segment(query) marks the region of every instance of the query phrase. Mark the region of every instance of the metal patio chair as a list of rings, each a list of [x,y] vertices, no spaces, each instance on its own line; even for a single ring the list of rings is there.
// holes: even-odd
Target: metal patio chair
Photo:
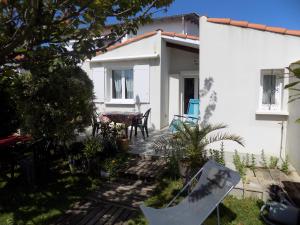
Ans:
[[[217,219],[218,225],[220,225],[220,220],[219,205],[222,201],[240,180],[240,175],[235,171],[221,165],[210,159],[184,187],[166,207],[161,209],[156,209],[142,205],[140,207],[142,211],[148,220],[150,225],[199,225],[203,223],[214,210],[216,207],[217,211]],[[200,177],[194,188],[192,190],[190,194],[177,205],[173,206],[172,205],[179,195],[185,191],[200,175]]]
[[[200,107],[200,100],[198,99],[190,99],[189,102],[188,107],[187,114],[181,115],[174,115],[174,117],[170,124],[169,129],[172,133],[178,130],[177,129],[177,128],[180,123],[183,122],[192,126],[198,124],[200,112],[199,105]]]

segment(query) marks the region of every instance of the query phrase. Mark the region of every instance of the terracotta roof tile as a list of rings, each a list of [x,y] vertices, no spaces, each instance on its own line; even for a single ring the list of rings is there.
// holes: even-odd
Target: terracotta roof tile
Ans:
[[[140,40],[154,35],[161,31],[162,30],[158,30],[156,31],[148,32],[129,39],[123,42],[119,43],[118,43],[107,48],[107,51],[109,51],[129,44]],[[161,32],[162,35],[173,37],[177,37],[187,39],[195,40],[199,40],[199,37],[197,36],[190,35],[178,33],[172,32]],[[103,53],[103,52],[97,52],[96,55],[104,54]]]
[[[248,28],[257,29],[257,30],[261,30],[265,31],[266,29],[266,25],[261,24],[249,23],[248,26]]]
[[[280,34],[284,34],[288,35],[299,36],[300,38],[300,30],[289,30],[285,28],[277,27],[272,27],[261,24],[250,23],[246,21],[240,21],[232,20],[228,18],[208,18],[207,21],[210,22],[215,23],[224,24],[241,27],[255,29],[259,30],[272,32]]]
[[[195,40],[199,40],[199,37],[197,36],[189,35],[180,33],[170,32],[162,32],[161,34],[165,36],[176,37],[187,39]]]
[[[246,21],[241,21],[231,20],[230,23],[231,25],[236,26],[244,27],[248,27],[248,22]]]

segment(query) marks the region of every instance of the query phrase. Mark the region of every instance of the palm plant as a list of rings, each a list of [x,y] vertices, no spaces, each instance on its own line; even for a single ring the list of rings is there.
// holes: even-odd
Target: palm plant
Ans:
[[[172,157],[179,161],[183,160],[188,162],[190,168],[197,168],[203,165],[207,160],[206,152],[207,146],[213,143],[220,141],[233,141],[243,146],[244,146],[243,140],[240,136],[232,134],[222,132],[219,130],[227,128],[227,126],[223,124],[215,124],[217,125],[206,124],[201,126],[199,125],[192,126],[186,123],[180,122],[176,127],[177,132],[167,137],[162,137],[154,143],[154,148],[158,151],[164,151],[164,153],[167,158]]]

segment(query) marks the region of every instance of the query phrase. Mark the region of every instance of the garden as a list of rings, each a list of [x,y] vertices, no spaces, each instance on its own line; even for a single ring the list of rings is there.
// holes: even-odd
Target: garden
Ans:
[[[93,82],[81,66],[83,62],[106,50],[130,33],[136,34],[139,26],[151,21],[153,13],[159,10],[163,10],[171,4],[172,0],[136,1],[134,6],[128,1],[1,1],[0,32],[0,139],[0,224],[7,225],[76,224],[113,223],[122,218],[122,223],[135,224],[146,224],[146,220],[137,207],[143,202],[148,206],[159,208],[166,206],[195,173],[211,159],[225,166],[223,141],[232,141],[243,147],[244,141],[240,136],[221,132],[227,127],[222,124],[204,124],[194,126],[184,123],[179,123],[176,128],[178,132],[159,137],[152,145],[161,158],[147,160],[132,155],[122,143],[124,138],[123,127],[115,124],[104,123],[99,126],[100,132],[93,135],[86,135],[89,127],[95,128],[96,107]],[[227,196],[222,203],[220,209],[222,224],[250,225],[263,223],[259,216],[259,211],[263,201],[253,198]],[[279,165],[279,159],[274,157],[267,160],[262,150],[261,163],[252,155],[241,156],[236,152],[233,159],[236,169],[242,177],[243,184],[247,183],[247,172],[252,171],[254,176],[259,169],[278,169],[285,173],[289,173],[288,160]],[[109,31],[103,33],[107,19],[112,17],[123,23],[112,25]],[[206,220],[205,224],[216,224],[216,211]],[[220,142],[220,149],[210,149],[209,144]],[[176,203],[189,193],[184,192]],[[294,87],[293,83],[286,87]]]

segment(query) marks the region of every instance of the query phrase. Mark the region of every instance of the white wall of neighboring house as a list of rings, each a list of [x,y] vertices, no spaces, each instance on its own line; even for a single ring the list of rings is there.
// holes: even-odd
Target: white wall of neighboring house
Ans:
[[[300,99],[297,100],[292,102],[288,105],[289,116],[287,124],[287,141],[286,152],[288,156],[288,159],[293,165],[298,172],[300,172],[300,140],[299,136],[300,132],[300,125],[299,123],[295,123],[296,120],[300,118]],[[299,94],[298,93],[300,92],[290,91],[289,95]],[[300,86],[298,85],[294,87],[296,88],[300,88]],[[289,82],[293,82],[294,80],[291,79],[292,80]]]
[[[177,18],[169,19],[165,19],[155,20],[151,23],[140,26],[138,30],[136,35],[131,34],[126,37],[129,38],[149,32],[151,32],[159,29],[163,31],[169,32],[173,32],[198,36],[199,32],[199,25],[194,23],[189,20],[185,19],[182,18],[184,17],[175,17]]]
[[[201,100],[200,107],[202,119],[207,120],[212,123],[226,123],[229,127],[228,131],[239,135],[244,138],[246,145],[244,149],[236,144],[228,143],[225,144],[225,151],[232,151],[237,148],[241,153],[249,153],[260,154],[262,149],[269,155],[279,156],[282,149],[283,153],[287,148],[295,154],[299,148],[299,137],[295,136],[299,131],[299,127],[292,125],[290,120],[295,117],[294,113],[298,114],[299,108],[296,112],[291,110],[297,106],[287,105],[288,95],[287,91],[284,91],[282,99],[282,107],[280,111],[272,114],[265,112],[257,113],[259,110],[260,78],[262,69],[281,69],[287,67],[290,63],[300,59],[300,38],[298,37],[232,26],[212,23],[208,22],[206,17],[201,17],[200,22],[201,43],[200,56],[200,93],[206,93],[204,86],[210,90]],[[289,137],[286,139],[286,130],[293,126],[295,131],[292,135],[288,130]],[[212,83],[207,79],[211,77]],[[288,110],[289,116],[285,115]],[[217,94],[212,96],[213,92]]]

